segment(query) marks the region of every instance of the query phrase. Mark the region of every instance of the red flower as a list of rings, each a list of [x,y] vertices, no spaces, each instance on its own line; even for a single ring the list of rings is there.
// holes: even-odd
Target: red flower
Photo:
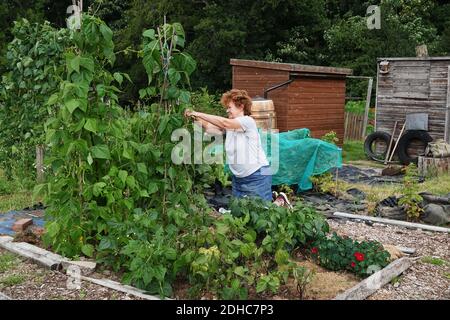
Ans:
[[[364,254],[359,252],[355,252],[354,257],[355,257],[357,261],[364,261]]]
[[[351,266],[353,269],[356,265],[356,263],[354,262],[353,263],[352,261]]]
[[[313,247],[311,250],[312,255],[313,254],[317,254],[318,252],[318,248],[317,247]]]

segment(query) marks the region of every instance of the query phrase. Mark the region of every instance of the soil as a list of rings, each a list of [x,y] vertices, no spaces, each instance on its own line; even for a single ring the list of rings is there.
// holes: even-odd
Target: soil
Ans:
[[[69,277],[62,273],[49,270],[16,256],[13,264],[5,270],[0,269],[0,292],[13,299],[20,300],[140,300],[140,298],[107,288],[85,281],[81,281],[80,289],[71,289],[68,285]],[[0,248],[0,256],[7,254],[12,255],[7,251]]]

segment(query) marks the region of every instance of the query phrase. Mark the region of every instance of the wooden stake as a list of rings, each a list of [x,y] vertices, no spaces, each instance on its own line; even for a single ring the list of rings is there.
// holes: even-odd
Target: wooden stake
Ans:
[[[391,162],[394,154],[395,154],[395,151],[397,147],[401,137],[404,131],[406,125],[406,121],[405,121],[399,135],[393,150],[392,151],[391,156],[390,154],[389,162]]]
[[[390,153],[390,151],[395,134],[395,132],[397,125],[398,121],[395,121],[394,127],[393,130],[390,141],[387,151],[385,160],[384,164],[386,165],[388,161]]]

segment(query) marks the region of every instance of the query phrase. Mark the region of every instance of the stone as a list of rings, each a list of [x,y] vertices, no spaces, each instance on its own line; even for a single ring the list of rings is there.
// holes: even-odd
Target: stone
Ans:
[[[19,219],[21,220],[17,220],[12,227],[12,230],[16,232],[22,232],[29,226],[33,224],[33,220],[31,219]]]
[[[95,271],[96,265],[96,263],[95,262],[87,261],[62,261],[63,268],[66,269],[70,266],[74,266],[78,267],[82,270],[83,274],[89,274]]]
[[[450,223],[450,206],[445,206],[434,204],[429,204],[424,207],[424,212],[421,218],[421,220],[425,222],[426,223],[439,226],[442,225],[446,225],[444,224]]]

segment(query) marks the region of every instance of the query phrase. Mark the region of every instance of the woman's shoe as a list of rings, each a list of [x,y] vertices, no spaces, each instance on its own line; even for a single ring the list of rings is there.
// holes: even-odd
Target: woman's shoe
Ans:
[[[287,196],[284,192],[280,192],[278,197],[281,197],[283,200],[285,204],[285,206],[289,208],[289,209],[293,209],[293,207],[290,202]]]

